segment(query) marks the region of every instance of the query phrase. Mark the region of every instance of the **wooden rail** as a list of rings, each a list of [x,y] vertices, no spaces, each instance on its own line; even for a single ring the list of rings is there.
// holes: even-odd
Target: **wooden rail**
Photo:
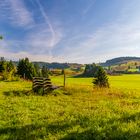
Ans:
[[[49,78],[37,77],[33,77],[33,91],[36,92],[40,89],[42,88],[43,90],[43,94],[48,92],[52,90],[54,90],[58,88],[62,87],[64,86],[56,86],[52,85],[51,79]]]

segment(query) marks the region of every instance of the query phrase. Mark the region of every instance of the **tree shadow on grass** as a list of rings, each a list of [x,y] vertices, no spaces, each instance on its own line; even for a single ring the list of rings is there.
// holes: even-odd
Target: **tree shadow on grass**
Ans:
[[[121,131],[117,131],[116,135],[115,132],[112,131],[112,133],[104,132],[97,131],[97,130],[90,129],[83,132],[77,133],[75,132],[74,134],[74,132],[69,134],[66,136],[60,139],[61,140],[139,140],[140,136],[138,133],[134,134],[133,134],[129,132],[124,132],[120,130]]]
[[[13,90],[11,91],[6,91],[2,93],[6,96],[28,96],[33,94],[33,91],[29,90]]]
[[[131,131],[128,127],[127,131],[125,130],[124,129],[124,125],[123,128],[121,127],[122,123],[135,122],[136,124],[140,117],[140,113],[139,112],[128,116],[124,115],[121,118],[117,119],[110,119],[110,120],[106,122],[101,122],[103,121],[98,122],[98,125],[99,127],[96,126],[97,124],[96,122],[89,123],[93,125],[91,126],[89,125],[88,129],[81,132],[75,132],[69,133],[59,140],[139,140],[140,138],[140,129],[138,129],[138,126]],[[133,126],[135,127],[135,125]],[[135,130],[136,129],[138,130]]]
[[[4,95],[7,96],[20,96],[18,97],[25,96],[33,95],[40,96],[44,96],[49,95],[56,96],[62,94],[67,95],[71,95],[71,93],[63,89],[56,89],[58,90],[54,90],[43,93],[43,89],[41,92],[41,90],[37,92],[35,92],[32,90],[11,90],[3,92]]]
[[[78,117],[80,118],[74,121],[68,121],[70,120],[57,122],[50,124],[43,123],[41,124],[34,124],[22,126],[17,126],[2,128],[0,128],[0,132],[1,136],[3,136],[7,135],[7,139],[6,137],[5,140],[31,140],[44,139],[48,139],[52,136],[56,136],[56,139],[63,140],[130,140],[139,140],[140,136],[140,133],[137,129],[136,131],[130,130],[125,131],[121,128],[121,124],[124,123],[128,123],[124,121],[128,119],[128,118],[132,121],[136,122],[136,119],[139,115],[139,113],[137,114],[138,113],[131,115],[127,118],[124,117],[126,116],[122,116],[122,118],[118,119],[114,119],[108,120],[108,122],[102,121],[104,120],[98,121],[93,121],[88,119],[88,117]],[[74,130],[73,128],[78,125],[81,127],[81,131],[73,131]],[[72,131],[68,131],[71,130],[73,130]],[[61,134],[61,139],[60,137]]]
[[[45,139],[49,138],[50,133],[51,135],[55,135],[57,133],[61,131],[64,131],[74,126],[75,124],[76,126],[76,122],[74,121],[73,121],[70,123],[58,122],[50,124],[44,124],[40,125],[36,124],[35,126],[35,124],[22,126],[14,126],[12,127],[0,128],[0,133],[1,137],[3,135],[7,135],[7,138],[4,140],[33,140],[42,139],[47,138]]]
[[[137,113],[129,115],[130,114],[124,115],[123,116],[123,117],[119,119],[119,121],[124,122],[131,122],[131,121],[135,122],[139,120],[140,120],[140,112],[137,112]]]

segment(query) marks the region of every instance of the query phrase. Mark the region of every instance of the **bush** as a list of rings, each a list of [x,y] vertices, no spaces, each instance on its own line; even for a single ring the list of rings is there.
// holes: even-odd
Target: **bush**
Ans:
[[[12,61],[7,62],[9,61],[6,62],[6,60],[3,64],[2,78],[3,80],[12,81],[14,80],[15,72],[16,74],[16,69],[13,63],[12,62]]]

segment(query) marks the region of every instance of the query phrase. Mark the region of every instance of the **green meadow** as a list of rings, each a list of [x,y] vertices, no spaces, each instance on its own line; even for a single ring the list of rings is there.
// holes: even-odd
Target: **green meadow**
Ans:
[[[80,78],[66,77],[66,85],[65,89],[62,88],[54,91],[42,97],[39,93],[35,94],[31,91],[32,87],[32,83],[28,81],[22,81],[8,82],[0,81],[0,140],[66,140],[104,140],[130,140],[140,140],[140,75],[123,75],[121,76],[109,76],[110,88],[108,89],[97,89],[93,88],[92,82],[93,78]],[[52,81],[55,85],[63,85],[63,76],[54,76],[56,77],[51,77]]]

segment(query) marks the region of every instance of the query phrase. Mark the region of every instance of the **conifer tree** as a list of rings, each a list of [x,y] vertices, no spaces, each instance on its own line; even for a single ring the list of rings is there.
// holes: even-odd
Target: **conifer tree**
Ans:
[[[6,62],[3,56],[2,58],[1,56],[0,61],[0,71],[1,73],[4,69]]]
[[[105,71],[102,67],[98,67],[98,69],[96,73],[95,79],[93,81],[94,86],[96,87],[103,88],[104,87],[109,88],[109,84],[107,75]]]
[[[35,70],[34,66],[31,62],[30,63],[28,58],[27,58],[19,60],[19,62],[17,68],[17,72],[21,77],[32,80],[33,76],[35,76]]]

